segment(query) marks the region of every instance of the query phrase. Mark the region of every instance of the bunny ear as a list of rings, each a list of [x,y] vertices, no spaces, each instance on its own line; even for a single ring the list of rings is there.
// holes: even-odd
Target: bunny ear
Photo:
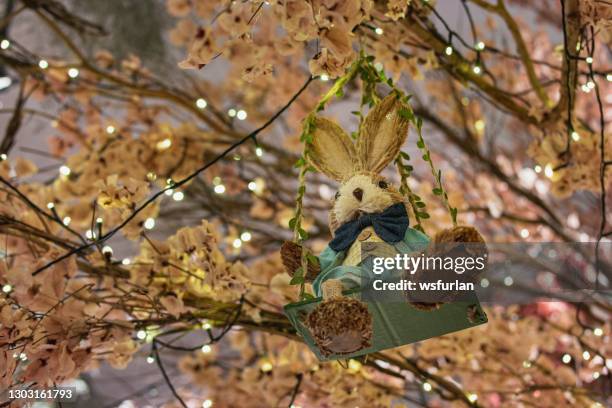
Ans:
[[[357,158],[355,147],[352,141],[339,125],[334,122],[324,118],[317,117],[314,124],[315,128],[310,152],[308,155],[309,162],[319,171],[336,180],[340,181],[349,176],[355,171]]]
[[[379,173],[396,157],[408,134],[409,120],[400,114],[400,110],[406,107],[404,103],[400,101],[395,93],[391,93],[376,105],[368,114],[363,124],[361,133],[357,143],[357,148],[358,156],[362,162],[362,167],[367,170]]]

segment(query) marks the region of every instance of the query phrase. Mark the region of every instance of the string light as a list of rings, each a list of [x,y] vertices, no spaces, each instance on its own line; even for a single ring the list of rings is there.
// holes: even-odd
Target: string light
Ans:
[[[54,209],[55,208],[55,204],[52,202],[48,202],[47,204],[47,208],[50,210]]]
[[[252,236],[250,232],[246,231],[241,234],[240,239],[245,242],[247,242],[251,240]]]
[[[469,395],[468,393],[468,397],[467,395],[469,401],[473,403],[474,402],[478,399],[478,398],[477,394],[471,393]]]
[[[587,65],[588,64],[592,64],[593,62],[593,58],[589,56],[589,57],[586,58]]]
[[[320,80],[324,82],[325,82],[329,80],[329,76],[327,74],[323,74],[320,76]]]
[[[156,149],[159,150],[164,150],[169,148],[170,146],[171,148],[172,143],[171,139],[167,138],[160,141],[156,144]]]
[[[69,176],[71,172],[71,169],[67,166],[65,165],[61,165],[59,169],[59,173],[64,176]]]
[[[480,66],[481,65],[475,64],[473,68],[473,72],[478,75],[480,74],[482,70]]]
[[[147,335],[147,332],[144,330],[140,330],[138,331],[137,331],[136,335],[138,339],[142,340],[146,339]]]
[[[528,230],[524,228],[520,231],[520,236],[523,238],[528,238],[529,236],[530,235]]]
[[[212,326],[208,321],[204,321],[202,324],[202,328],[205,330],[209,330],[213,327]]]
[[[149,364],[153,364],[155,362],[155,358],[151,356],[149,356],[146,358],[146,362]]]
[[[273,368],[272,362],[266,361],[261,365],[261,371],[266,372],[270,372]]]
[[[165,190],[164,194],[168,196],[172,196],[174,192],[174,190],[172,189],[167,189],[169,190]]]
[[[9,48],[10,46],[10,41],[6,39],[2,39],[4,40],[0,41],[0,49],[5,50]]]
[[[374,64],[374,68],[378,71],[380,72],[383,71],[384,67],[384,66],[381,62],[377,62]]]
[[[261,157],[263,156],[263,150],[260,146],[256,147],[255,152],[256,156]]]
[[[2,292],[6,294],[10,293],[12,290],[12,286],[9,284],[4,284],[2,288]]]
[[[1,153],[3,154],[0,154],[0,161],[3,161],[7,160],[7,155],[5,153]]]
[[[430,392],[432,389],[432,387],[430,383],[426,382],[424,382],[422,386],[423,390],[427,392]]]
[[[131,262],[130,258],[125,258],[121,261],[122,265],[127,265],[131,264]]]
[[[65,217],[64,217],[63,221],[62,221],[65,226],[68,226],[69,225],[71,221],[71,217],[67,216]]]
[[[377,35],[381,35],[385,32],[384,31],[381,27],[377,27],[375,30],[375,32]]]
[[[591,356],[589,352],[585,350],[582,355],[583,359],[585,360],[589,360]]]
[[[504,278],[504,284],[507,286],[511,286],[513,283],[513,278],[510,276],[508,276]]]
[[[481,41],[479,42],[475,45],[475,48],[480,51],[484,50],[485,48],[485,43]]]
[[[562,356],[562,362],[566,364],[569,364],[571,361],[571,356],[567,353]]]
[[[109,134],[113,134],[115,131],[116,130],[114,126],[110,125],[108,127],[107,125],[106,132]]]
[[[612,73],[610,73],[606,75],[606,80],[610,82],[612,82]]]
[[[99,217],[97,218],[96,219],[96,223],[99,224],[103,224],[103,218]]]
[[[489,280],[485,278],[483,278],[480,283],[481,287],[485,288],[489,286]]]
[[[47,61],[43,59],[41,60],[40,60],[38,64],[39,68],[43,69],[43,70],[48,68],[49,65]]]
[[[580,140],[580,136],[577,132],[573,131],[571,134],[571,136],[574,141],[578,141]]]
[[[205,109],[207,106],[207,102],[205,99],[201,98],[200,98],[196,100],[196,107],[200,109]]]
[[[154,228],[155,224],[155,219],[150,217],[146,219],[144,223],[144,228],[150,230]]]
[[[235,238],[232,244],[232,245],[235,249],[239,249],[242,245],[242,240],[239,238]]]
[[[87,239],[91,239],[90,240],[94,238],[94,235],[92,231],[91,230],[87,230],[85,234]]]
[[[595,328],[593,332],[595,336],[601,337],[603,334],[603,330],[600,328]]]
[[[205,408],[211,408],[213,404],[212,400],[208,399],[207,398],[204,402],[203,400],[202,407]]]
[[[73,79],[77,78],[79,75],[79,70],[76,68],[70,68],[68,71],[68,76]]]
[[[237,119],[240,120],[245,120],[247,117],[248,116],[246,111],[244,110],[239,110],[236,115]]]
[[[104,246],[102,249],[102,253],[106,255],[111,255],[113,254],[113,250],[112,247],[108,246]]]
[[[173,193],[172,197],[174,201],[182,201],[184,198],[184,193],[180,191]]]
[[[203,345],[201,349],[202,352],[206,354],[210,353],[212,350],[211,346],[209,345]]]
[[[481,132],[484,130],[485,126],[485,122],[481,119],[477,120],[476,120],[474,124],[475,129],[479,132]]]
[[[445,48],[445,53],[447,56],[451,56],[453,54],[453,50],[452,45],[451,47],[450,45]]]
[[[247,186],[250,191],[255,191],[257,188],[257,183],[253,181],[249,182]]]
[[[554,173],[554,171],[551,164],[547,164],[544,169],[544,173],[546,177],[551,178],[553,177]]]
[[[234,109],[232,108],[228,110],[228,116],[233,117],[235,117],[237,113],[238,112]]]
[[[214,192],[217,194],[224,194],[226,190],[225,186],[222,184],[220,184],[214,187]]]

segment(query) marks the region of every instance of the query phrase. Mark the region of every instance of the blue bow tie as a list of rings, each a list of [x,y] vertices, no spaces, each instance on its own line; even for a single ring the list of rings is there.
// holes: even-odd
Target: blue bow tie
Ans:
[[[408,217],[404,203],[398,203],[389,207],[380,213],[372,214],[363,214],[356,220],[345,223],[336,230],[334,239],[329,244],[330,248],[337,252],[347,250],[358,237],[362,230],[372,225],[375,232],[382,240],[388,243],[395,243],[403,240],[406,231],[409,225]]]

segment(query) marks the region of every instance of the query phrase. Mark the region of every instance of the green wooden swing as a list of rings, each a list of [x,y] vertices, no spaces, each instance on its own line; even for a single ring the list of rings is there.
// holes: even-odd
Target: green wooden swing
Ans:
[[[288,304],[283,309],[298,333],[320,361],[353,358],[470,328],[486,323],[487,317],[480,304],[475,292],[464,294],[459,301],[445,303],[434,309],[424,310],[411,305],[407,300],[392,301],[363,300],[361,287],[342,292],[343,296],[364,302],[371,317],[372,332],[368,346],[355,351],[342,354],[329,353],[318,346],[313,333],[307,323],[308,316],[325,300],[321,297],[315,297],[305,291],[304,271],[308,271],[309,255],[303,250],[301,267],[294,273],[291,284],[300,286],[300,301]],[[377,100],[375,86],[382,83],[389,86],[407,102],[409,98],[402,95],[390,79],[386,78],[384,72],[376,69],[373,64],[373,58],[362,54],[345,75],[337,80],[330,90],[323,97],[313,112],[306,118],[301,139],[304,144],[304,153],[297,165],[300,169],[298,194],[296,201],[296,216],[289,222],[294,234],[294,242],[299,243],[307,239],[307,233],[301,228],[302,212],[302,202],[305,191],[305,175],[310,169],[306,161],[315,114],[323,109],[333,96],[342,96],[343,86],[358,75],[364,81],[362,104],[374,104]],[[409,189],[407,181],[413,168],[402,161],[409,159],[408,155],[402,152],[396,161],[401,178],[400,192],[407,196],[413,211],[416,223],[415,229],[424,232],[420,220],[429,217],[425,209],[425,203]],[[441,183],[441,172],[436,170],[431,160],[431,156],[421,134],[422,121],[411,110],[405,113],[418,131],[417,147],[423,151],[423,159],[428,163],[436,183],[434,194],[440,196],[448,210],[455,227],[457,210],[448,204],[448,197]]]

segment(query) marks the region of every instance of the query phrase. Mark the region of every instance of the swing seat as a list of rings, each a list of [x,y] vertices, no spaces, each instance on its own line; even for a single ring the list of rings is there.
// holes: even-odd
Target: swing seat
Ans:
[[[407,302],[388,302],[364,301],[372,317],[373,331],[371,346],[351,353],[343,354],[331,354],[327,355],[319,349],[310,330],[305,323],[308,315],[323,301],[322,297],[288,304],[284,308],[285,313],[298,333],[320,361],[324,361],[353,358],[412,343],[485,324],[488,320],[479,302],[475,292],[469,292],[459,301],[442,304],[439,308],[432,310],[424,310],[418,309]],[[343,292],[343,295],[361,300],[362,288],[356,288]]]

